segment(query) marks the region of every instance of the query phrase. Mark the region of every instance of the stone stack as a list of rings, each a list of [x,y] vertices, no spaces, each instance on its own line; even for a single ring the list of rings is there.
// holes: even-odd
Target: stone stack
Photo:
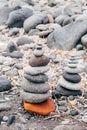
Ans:
[[[50,90],[50,86],[46,83],[48,80],[48,78],[46,74],[43,74],[49,70],[49,67],[47,66],[49,62],[49,58],[42,53],[44,53],[42,48],[41,44],[38,44],[36,47],[35,51],[34,49],[34,54],[30,57],[29,64],[31,66],[29,66],[25,68],[24,69],[25,75],[24,73],[24,78],[21,84],[23,91],[21,93],[21,97],[23,98],[24,102],[24,106],[25,110],[30,111],[28,112],[32,112],[43,115],[47,115],[51,112],[55,110],[55,106],[51,98],[49,97],[51,96],[49,90]]]
[[[60,79],[59,79],[57,88],[56,89],[57,92],[63,95],[67,95],[67,96],[71,95],[75,96],[80,95],[82,94],[81,87],[82,87],[80,82],[81,80],[81,78],[79,74],[77,74],[83,72],[84,68],[83,66],[79,64],[79,59],[80,61],[82,54],[83,56],[83,52],[76,51],[78,52],[71,53],[66,67],[64,67],[64,72]]]

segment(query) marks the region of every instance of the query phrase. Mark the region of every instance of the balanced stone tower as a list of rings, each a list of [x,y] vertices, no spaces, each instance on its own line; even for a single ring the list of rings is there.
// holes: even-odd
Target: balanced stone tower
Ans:
[[[82,95],[81,87],[82,87],[80,82],[81,80],[81,75],[80,77],[79,73],[83,72],[84,68],[81,64],[80,66],[79,59],[80,61],[83,55],[84,55],[84,51],[78,51],[71,53],[69,56],[68,62],[66,67],[64,67],[64,72],[60,79],[59,78],[57,89],[56,87],[56,92],[60,93],[60,94],[69,96],[70,95],[76,96],[79,95],[79,96]]]
[[[49,61],[49,59],[46,55],[45,57],[42,47],[42,45],[40,44],[38,44],[35,49],[33,54],[30,58],[29,63],[30,66],[24,68],[24,73],[25,71],[23,82],[22,80],[21,86],[23,90],[22,92],[21,90],[21,96],[24,102],[24,109],[30,112],[32,112],[42,115],[48,115],[49,113],[54,111],[55,110],[55,106],[52,99],[51,98],[50,91],[49,93],[50,87],[47,83],[48,79],[48,76],[44,73],[47,72],[49,69],[48,65]]]

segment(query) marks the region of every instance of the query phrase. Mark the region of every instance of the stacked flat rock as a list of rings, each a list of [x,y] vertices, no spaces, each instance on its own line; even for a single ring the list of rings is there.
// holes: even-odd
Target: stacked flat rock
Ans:
[[[50,90],[50,86],[47,84],[48,78],[48,76],[44,73],[47,72],[49,69],[49,67],[47,66],[49,62],[49,58],[44,55],[43,52],[44,54],[41,44],[38,44],[36,47],[35,51],[34,49],[34,53],[31,57],[29,61],[29,66],[25,68],[24,69],[25,75],[24,73],[24,78],[21,84],[21,86],[23,90],[21,93],[21,96],[24,101],[24,106],[25,110],[43,115],[47,115],[51,112],[55,110],[55,106],[52,100],[51,98],[50,100],[50,95],[51,97],[49,90]]]
[[[82,87],[80,81],[81,81],[81,77],[80,77],[79,73],[83,72],[84,67],[83,66],[79,64],[79,60],[80,60],[83,53],[81,53],[78,51],[74,53],[71,53],[66,67],[64,67],[64,72],[61,78],[59,79],[57,88],[56,89],[57,92],[62,94],[63,95],[67,95],[67,96],[71,95],[75,96],[80,95],[82,94],[81,87]]]

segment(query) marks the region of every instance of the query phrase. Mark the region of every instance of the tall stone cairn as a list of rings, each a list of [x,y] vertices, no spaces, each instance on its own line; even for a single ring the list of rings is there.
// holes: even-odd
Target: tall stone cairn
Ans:
[[[84,68],[84,66],[79,62],[81,61],[83,56],[85,52],[81,50],[82,51],[74,51],[74,52],[69,54],[69,59],[68,59],[66,67],[64,67],[64,72],[60,79],[59,78],[58,84],[56,88],[56,92],[60,93],[60,94],[69,96],[70,95],[76,96],[79,95],[79,96],[83,94],[82,93],[81,88],[82,88],[81,81],[81,75],[80,77],[79,73],[83,72]]]
[[[38,44],[35,49],[33,53],[33,55],[31,55],[29,62],[29,66],[24,68],[24,78],[21,84],[21,86],[23,90],[22,92],[21,90],[21,96],[24,102],[24,109],[30,112],[32,112],[42,115],[48,115],[49,113],[54,111],[55,110],[55,106],[52,99],[51,100],[51,95],[49,91],[50,89],[50,87],[47,82],[48,81],[48,77],[45,73],[49,70],[48,62],[49,64],[49,59],[48,57],[44,55],[44,50],[43,52],[42,45],[40,44]]]

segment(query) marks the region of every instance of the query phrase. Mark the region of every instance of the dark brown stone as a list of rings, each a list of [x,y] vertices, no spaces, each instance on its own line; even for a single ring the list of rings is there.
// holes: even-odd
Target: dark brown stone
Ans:
[[[49,58],[44,55],[40,57],[37,57],[33,55],[33,57],[32,55],[29,61],[29,63],[32,67],[45,66],[49,63]]]

